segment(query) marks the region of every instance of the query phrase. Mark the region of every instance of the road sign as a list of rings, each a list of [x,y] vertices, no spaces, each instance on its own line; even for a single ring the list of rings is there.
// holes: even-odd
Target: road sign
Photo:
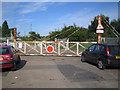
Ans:
[[[96,30],[96,33],[104,33],[104,30]]]
[[[48,51],[46,52],[52,53],[54,51],[54,47],[50,45],[48,46],[47,46],[46,50]]]
[[[97,30],[101,30],[105,28],[100,24],[97,26]]]

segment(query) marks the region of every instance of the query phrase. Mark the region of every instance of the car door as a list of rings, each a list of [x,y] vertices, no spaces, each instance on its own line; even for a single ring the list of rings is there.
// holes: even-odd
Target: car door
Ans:
[[[93,53],[92,54],[92,62],[96,64],[97,64],[97,62],[98,58],[102,55],[100,54],[102,45],[98,45],[100,44],[96,45],[96,46]]]
[[[106,52],[106,46],[104,45],[102,45],[100,51],[100,59],[103,60],[104,63],[108,61],[105,59],[107,59]]]
[[[95,50],[96,45],[95,44],[89,47],[87,52],[86,53],[86,57],[87,61],[88,61],[92,62],[93,58],[94,48]]]

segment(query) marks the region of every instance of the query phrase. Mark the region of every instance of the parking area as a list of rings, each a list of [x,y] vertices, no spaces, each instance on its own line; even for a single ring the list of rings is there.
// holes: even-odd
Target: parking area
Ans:
[[[80,57],[66,57],[40,56],[21,56],[21,60],[22,59],[21,63],[17,65],[17,69],[16,71],[12,71],[6,70],[2,72],[2,87],[5,88],[118,88],[118,69],[110,69],[100,70],[94,65],[88,63],[84,63],[80,61]]]

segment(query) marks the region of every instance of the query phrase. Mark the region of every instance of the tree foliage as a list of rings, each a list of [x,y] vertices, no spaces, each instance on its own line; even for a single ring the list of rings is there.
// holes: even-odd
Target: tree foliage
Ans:
[[[30,33],[29,31],[29,36],[23,36],[21,39],[24,41],[32,41],[37,40],[35,41],[40,40],[41,37],[40,34],[37,33],[33,31],[31,31]]]
[[[29,33],[30,36],[29,37],[31,41],[35,40],[39,40],[41,37],[39,36],[41,35],[35,32],[32,31],[30,32]]]
[[[2,25],[2,37],[10,37],[10,32],[7,21],[5,20]]]
[[[30,38],[27,36],[22,36],[21,39],[23,41],[30,41]]]
[[[120,19],[116,20],[115,19],[111,21],[111,25],[116,29],[119,34],[120,32]]]
[[[69,26],[65,26],[61,29],[63,30],[57,31],[55,31],[51,32],[49,36],[48,35],[49,40],[54,40],[56,38],[60,39],[69,38],[70,41],[87,41],[88,39],[88,35],[87,35],[88,33],[88,29],[86,28],[80,27],[74,24]]]

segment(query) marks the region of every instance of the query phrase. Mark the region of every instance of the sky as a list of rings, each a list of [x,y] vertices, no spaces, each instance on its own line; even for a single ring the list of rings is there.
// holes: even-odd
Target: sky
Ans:
[[[49,34],[49,32],[57,30],[59,30],[65,26],[63,25],[71,25],[75,24],[78,26],[87,28],[91,23],[91,22],[94,18],[94,17],[99,15],[102,14],[109,17],[111,19],[109,20],[117,19],[118,17],[118,2],[2,2],[2,24],[6,19],[10,28],[14,28],[15,27],[17,28],[17,32],[20,32],[22,36],[24,35],[28,35],[28,32],[33,31],[37,32],[38,33],[42,36],[50,35]]]

